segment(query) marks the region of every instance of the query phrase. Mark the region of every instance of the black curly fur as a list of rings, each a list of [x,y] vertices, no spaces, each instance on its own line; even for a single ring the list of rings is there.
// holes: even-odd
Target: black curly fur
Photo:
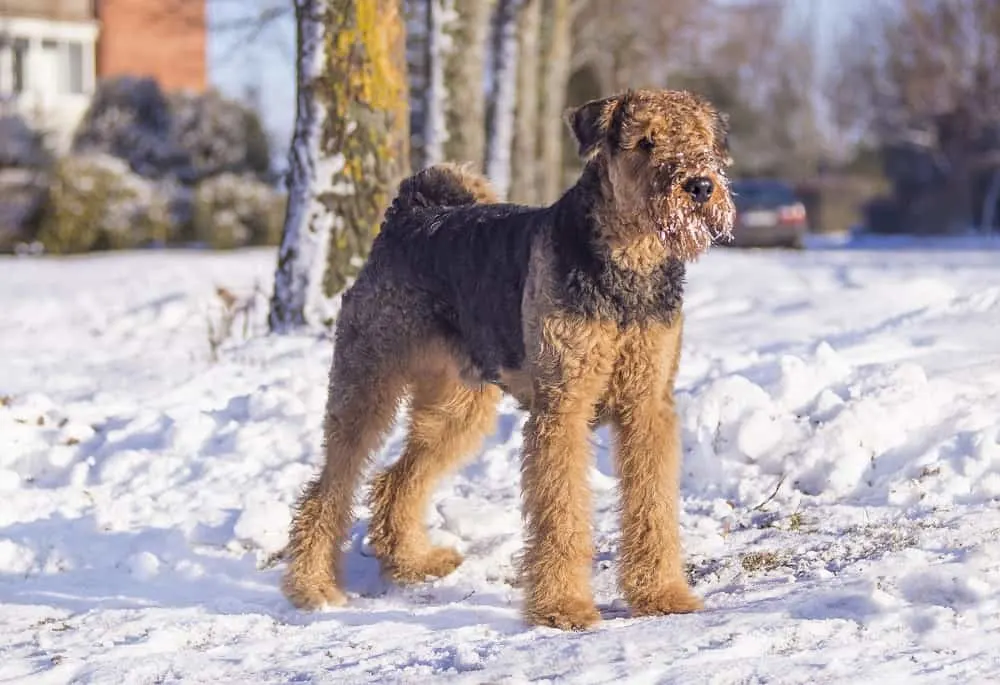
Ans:
[[[565,309],[587,317],[615,321],[621,326],[648,321],[671,322],[681,307],[686,270],[683,260],[669,258],[653,274],[639,274],[621,267],[609,258],[606,248],[596,239],[597,231],[591,212],[595,198],[599,197],[600,183],[596,171],[589,166],[578,182],[556,205],[552,229],[558,281],[562,288],[561,303]]]
[[[387,215],[359,281],[360,288],[404,289],[410,293],[414,317],[430,316],[434,330],[470,360],[481,381],[497,382],[501,369],[519,369],[525,360],[521,305],[534,238],[548,227],[556,255],[556,297],[567,310],[589,317],[615,321],[622,326],[649,320],[671,321],[681,306],[685,265],[672,259],[656,274],[642,276],[615,266],[601,250],[590,208],[599,187],[595,171],[589,169],[574,186],[550,207],[537,208],[508,204],[468,204],[475,199],[464,189],[437,185],[420,187],[420,174],[407,180],[397,202]],[[432,206],[436,204],[463,203],[459,206]]]

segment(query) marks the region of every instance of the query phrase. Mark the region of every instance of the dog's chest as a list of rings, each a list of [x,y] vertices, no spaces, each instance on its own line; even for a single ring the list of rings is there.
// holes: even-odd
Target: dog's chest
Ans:
[[[564,291],[561,303],[567,310],[586,317],[614,321],[622,328],[635,324],[658,322],[669,324],[675,319],[682,305],[685,270],[684,264],[679,260],[669,260],[650,273],[644,274],[622,268],[609,261],[592,261],[566,266],[562,281]]]

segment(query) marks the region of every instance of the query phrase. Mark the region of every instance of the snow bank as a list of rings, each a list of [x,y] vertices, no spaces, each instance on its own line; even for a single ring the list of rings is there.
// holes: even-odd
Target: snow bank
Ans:
[[[681,409],[686,457],[685,488],[691,495],[723,497],[744,504],[759,502],[778,479],[788,487],[778,493],[779,502],[803,494],[823,501],[881,505],[944,504],[957,500],[969,503],[984,503],[998,498],[997,484],[1000,479],[1000,424],[986,412],[968,414],[954,405],[955,387],[946,379],[928,380],[922,367],[912,363],[852,367],[826,343],[821,343],[811,357],[783,356],[770,365],[756,368],[751,376],[766,379],[756,382],[739,373],[705,383],[687,394]]]

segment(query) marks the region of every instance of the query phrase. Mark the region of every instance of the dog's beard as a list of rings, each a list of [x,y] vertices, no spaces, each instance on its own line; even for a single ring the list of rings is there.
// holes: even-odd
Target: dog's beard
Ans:
[[[731,228],[732,222],[713,208],[695,208],[694,207],[671,207],[666,211],[657,214],[653,222],[659,240],[674,255],[685,260],[692,260],[707,251],[716,240],[731,239]]]

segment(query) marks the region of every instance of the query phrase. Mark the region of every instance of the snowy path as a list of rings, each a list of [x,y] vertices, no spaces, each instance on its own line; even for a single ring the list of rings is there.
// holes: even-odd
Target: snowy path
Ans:
[[[289,682],[628,683],[997,682],[1000,678],[1000,250],[975,251],[947,245],[938,249],[810,251],[803,253],[717,251],[690,270],[687,327],[679,395],[686,449],[683,526],[690,571],[707,610],[694,615],[632,620],[615,592],[615,487],[604,431],[595,435],[595,586],[606,621],[589,634],[525,628],[518,615],[519,591],[510,586],[511,560],[521,543],[517,459],[523,416],[507,409],[479,458],[438,489],[429,519],[435,539],[459,546],[467,561],[451,578],[405,590],[382,583],[362,541],[367,514],[362,507],[348,563],[350,607],[308,616],[290,609],[276,588],[281,569],[267,560],[284,542],[290,503],[316,465],[330,345],[324,339],[255,337],[267,302],[258,295],[246,339],[239,319],[213,361],[208,323],[221,321],[217,284],[242,297],[271,286],[272,251],[221,255],[179,253],[108,255],[61,261],[0,259],[0,648],[0,683]],[[396,455],[401,437],[395,432],[380,461]]]

